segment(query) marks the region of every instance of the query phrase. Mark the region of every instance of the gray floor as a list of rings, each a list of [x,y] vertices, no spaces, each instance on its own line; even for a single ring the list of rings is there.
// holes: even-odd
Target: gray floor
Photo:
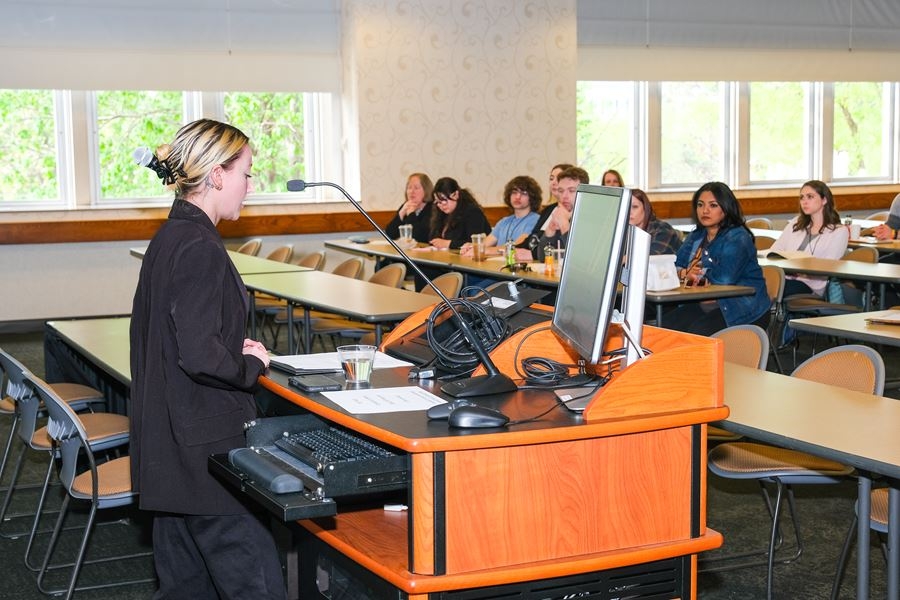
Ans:
[[[838,555],[852,515],[855,496],[855,482],[849,480],[836,486],[805,486],[797,489],[797,505],[805,549],[800,560],[776,568],[776,593],[779,598],[808,599],[828,598]],[[725,547],[710,554],[760,548],[766,544],[767,522],[764,507],[756,483],[733,483],[709,476],[708,525],[725,535]],[[765,574],[763,566],[717,573],[701,573],[699,580],[699,597],[705,600],[765,598]],[[92,539],[91,551],[95,557],[113,552],[149,549],[147,520],[136,511],[123,511],[116,514],[123,522],[100,527]],[[33,576],[22,564],[25,542],[20,539],[0,539],[3,558],[0,562],[0,599],[28,600],[47,597],[37,591]],[[43,372],[42,337],[40,333],[0,333],[0,346],[17,356],[39,375]],[[152,576],[152,564],[148,558],[109,564],[87,566],[79,583]],[[85,600],[135,600],[152,598],[154,585],[144,585],[78,592],[75,597]],[[885,596],[884,561],[874,541],[870,549],[872,569],[872,598]],[[23,478],[28,481],[39,481],[46,466],[43,456],[31,454],[26,462]],[[882,348],[889,376],[900,377],[900,352],[896,349]],[[853,554],[844,579],[841,598],[854,597],[855,567]],[[25,509],[34,501],[33,491],[19,495],[13,508]],[[9,421],[3,418],[0,422],[0,439],[6,440]],[[6,522],[0,531],[6,532],[21,526],[19,522]],[[810,353],[809,340],[803,340],[801,358]],[[84,513],[74,515],[73,522],[84,518]],[[74,542],[70,540],[67,544],[72,551]],[[897,390],[887,392],[897,398]],[[49,524],[53,515],[44,520]],[[53,502],[58,505],[58,493]]]

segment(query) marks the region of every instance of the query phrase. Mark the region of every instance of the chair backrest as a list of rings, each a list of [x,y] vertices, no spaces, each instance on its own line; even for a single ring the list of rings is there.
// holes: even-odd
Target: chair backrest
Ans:
[[[842,260],[847,260],[870,263],[878,263],[879,253],[875,247],[863,246],[848,251],[842,258]]]
[[[721,339],[724,344],[724,361],[758,369],[765,370],[769,354],[769,341],[767,333],[759,326],[748,324],[732,326],[714,333],[711,337]]]
[[[434,285],[440,289],[443,294],[449,298],[454,298],[458,296],[462,286],[464,278],[462,274],[458,272],[452,271],[443,274],[433,279]],[[437,296],[436,292],[429,286],[422,287],[421,293],[428,295]]]
[[[58,448],[62,465],[59,471],[59,478],[67,490],[71,491],[72,482],[78,474],[78,460],[80,451],[83,450],[93,473],[94,495],[98,493],[97,486],[96,467],[88,442],[88,437],[79,417],[72,410],[52,389],[45,381],[28,372],[25,377],[29,386],[43,403],[48,413],[47,432]]]
[[[391,287],[399,288],[403,282],[406,274],[406,266],[404,263],[396,262],[387,265],[375,272],[368,280],[370,283],[374,283]]]
[[[844,345],[827,349],[811,357],[798,366],[791,375],[800,378],[836,386],[852,390],[879,395],[883,395],[885,376],[885,368],[883,360],[879,353],[870,347],[859,345]]]
[[[269,253],[266,257],[266,259],[278,262],[287,263],[291,260],[293,253],[293,244],[288,244],[276,248]]]
[[[363,262],[361,258],[355,257],[346,260],[335,267],[332,271],[333,274],[348,277],[355,279],[359,278],[363,269]]]
[[[316,270],[320,270],[323,268],[325,261],[325,251],[317,251],[308,254],[295,261],[296,265],[309,268]]]
[[[262,238],[254,238],[243,243],[236,251],[239,253],[245,254],[253,256],[257,256],[261,248],[262,244]]]
[[[768,265],[761,267],[766,284],[767,293],[774,306],[777,308],[782,303],[785,284],[785,275],[782,268],[774,265]]]
[[[755,236],[754,240],[755,246],[757,250],[765,250],[770,248],[774,243],[776,239],[766,236]]]
[[[748,228],[765,229],[773,229],[773,225],[772,221],[768,218],[762,217],[754,217],[746,220],[746,225]]]
[[[889,218],[890,212],[888,211],[879,211],[869,215],[865,218],[866,220],[879,221],[885,221]]]
[[[19,423],[16,433],[25,444],[30,444],[34,433],[37,427],[37,422],[40,410],[40,400],[32,391],[26,379],[26,375],[30,373],[28,369],[12,355],[0,348],[0,368],[6,376],[6,387],[3,394],[13,401],[19,414]]]

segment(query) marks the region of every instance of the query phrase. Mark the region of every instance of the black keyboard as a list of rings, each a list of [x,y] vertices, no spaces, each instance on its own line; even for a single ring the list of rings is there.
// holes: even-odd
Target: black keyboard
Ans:
[[[405,489],[409,482],[409,458],[407,454],[398,452],[342,428],[333,426],[326,426],[283,434],[267,450],[276,457],[283,453],[282,460],[290,462],[304,482],[306,488],[319,497],[338,497]]]
[[[396,453],[375,444],[370,441],[338,428],[327,427],[298,432],[276,439],[275,445],[296,458],[312,466],[316,466],[341,461],[360,461],[397,456]]]

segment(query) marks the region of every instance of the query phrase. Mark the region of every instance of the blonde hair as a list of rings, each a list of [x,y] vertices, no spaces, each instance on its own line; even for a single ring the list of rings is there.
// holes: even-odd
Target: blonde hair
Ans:
[[[173,141],[169,144],[160,145],[156,150],[156,157],[161,162],[165,162],[174,181],[169,187],[174,188],[177,197],[183,197],[207,182],[209,174],[216,165],[221,165],[226,171],[249,143],[249,138],[235,126],[209,119],[200,119],[184,126],[177,132]]]

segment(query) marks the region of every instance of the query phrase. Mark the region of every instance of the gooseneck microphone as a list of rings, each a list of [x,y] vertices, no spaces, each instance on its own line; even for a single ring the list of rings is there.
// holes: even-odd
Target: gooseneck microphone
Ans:
[[[337,189],[366,219],[379,234],[395,249],[405,262],[417,275],[421,277],[449,308],[461,331],[488,374],[445,383],[440,389],[445,393],[454,397],[470,397],[511,392],[517,390],[517,386],[510,377],[500,372],[490,358],[482,342],[449,299],[390,236],[384,231],[355,199],[339,185],[331,182],[308,182],[301,180],[288,180],[287,190],[293,192],[303,191],[307,188],[323,186]]]

